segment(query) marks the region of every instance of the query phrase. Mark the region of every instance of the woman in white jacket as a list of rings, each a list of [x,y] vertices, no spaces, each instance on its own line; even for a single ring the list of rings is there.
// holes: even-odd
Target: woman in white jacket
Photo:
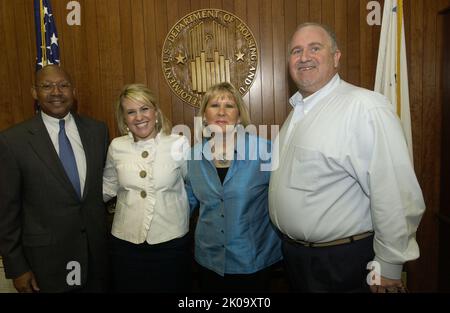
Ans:
[[[103,180],[103,196],[105,201],[117,196],[116,208],[112,227],[111,246],[112,287],[114,292],[175,292],[188,291],[190,287],[190,277],[191,259],[187,234],[189,229],[189,207],[184,185],[184,178],[186,174],[186,162],[183,156],[189,144],[185,137],[171,134],[170,124],[163,115],[152,92],[145,85],[133,84],[124,87],[115,107],[118,126],[123,136],[114,139],[109,147]]]

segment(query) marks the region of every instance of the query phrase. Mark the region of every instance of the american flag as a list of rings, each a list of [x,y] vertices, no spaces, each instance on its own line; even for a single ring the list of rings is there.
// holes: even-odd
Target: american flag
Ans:
[[[34,0],[35,25],[36,27],[36,44],[37,50],[36,71],[50,64],[60,64],[58,39],[56,27],[54,20],[50,0]]]

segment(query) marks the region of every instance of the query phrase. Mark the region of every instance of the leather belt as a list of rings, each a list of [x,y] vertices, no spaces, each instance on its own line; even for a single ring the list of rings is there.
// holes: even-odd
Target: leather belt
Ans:
[[[314,243],[293,239],[285,235],[283,235],[284,239],[288,242],[302,245],[306,247],[313,247],[311,248],[320,247],[327,247],[340,245],[345,244],[364,239],[373,235],[373,231],[370,231],[344,238],[326,242]]]

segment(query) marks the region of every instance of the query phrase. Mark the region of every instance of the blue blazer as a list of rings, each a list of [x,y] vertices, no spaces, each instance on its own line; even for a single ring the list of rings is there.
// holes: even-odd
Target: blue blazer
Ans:
[[[246,133],[244,142],[238,143],[233,160],[222,185],[211,156],[211,152],[206,144],[206,140],[194,146],[191,150],[191,157],[188,163],[188,177],[186,185],[191,211],[199,207],[199,214],[195,234],[195,259],[201,265],[221,275],[228,274],[250,274],[263,269],[282,259],[280,238],[269,218],[268,203],[268,193],[270,174],[269,168],[271,159],[271,142]]]

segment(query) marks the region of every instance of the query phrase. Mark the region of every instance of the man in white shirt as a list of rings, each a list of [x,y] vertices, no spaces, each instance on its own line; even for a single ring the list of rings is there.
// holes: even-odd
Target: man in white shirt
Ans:
[[[295,291],[318,292],[362,292],[369,291],[376,292],[397,291],[403,288],[400,278],[403,264],[419,257],[419,249],[414,236],[425,208],[421,191],[414,172],[400,123],[385,97],[377,93],[345,83],[338,75],[339,60],[341,55],[333,32],[323,25],[312,23],[299,25],[291,40],[289,63],[290,74],[299,91],[289,100],[294,109],[286,121],[275,144],[279,146],[279,167],[272,173],[269,194],[269,207],[272,221],[284,235],[283,250],[287,273]],[[369,275],[367,268],[374,269],[373,275]]]
[[[105,291],[108,271],[106,213],[102,197],[102,176],[109,138],[106,124],[76,114],[71,111],[74,101],[75,91],[69,75],[60,66],[50,65],[36,72],[36,81],[31,91],[41,108],[41,112],[30,119],[0,133],[0,253],[3,258],[6,277],[13,280],[15,288],[20,292]]]

